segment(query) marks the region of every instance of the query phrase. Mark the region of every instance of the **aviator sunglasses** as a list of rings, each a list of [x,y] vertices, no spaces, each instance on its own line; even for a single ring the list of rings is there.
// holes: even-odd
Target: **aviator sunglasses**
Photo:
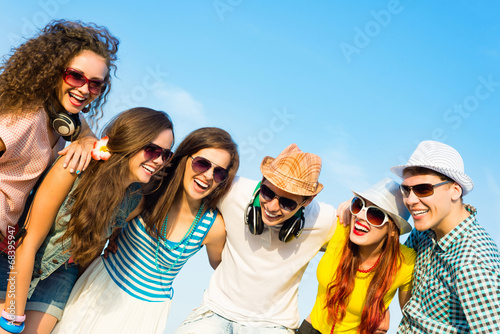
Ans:
[[[163,165],[164,164],[168,163],[171,159],[173,155],[173,152],[169,149],[165,149],[155,144],[151,143],[150,143],[143,147],[145,158],[148,160],[155,160],[159,157],[162,156]]]
[[[446,181],[433,185],[428,183],[415,185],[414,186],[400,185],[400,189],[403,196],[403,197],[408,198],[412,190],[417,197],[426,197],[430,196],[434,194],[434,188],[452,182],[450,181]]]
[[[351,202],[350,208],[350,212],[354,215],[358,215],[364,209],[366,213],[366,221],[371,225],[377,227],[383,226],[389,219],[387,213],[375,206],[370,206],[366,207],[363,199],[359,197],[354,197]]]
[[[265,200],[269,202],[273,200],[274,198],[278,198],[279,206],[284,210],[288,211],[292,211],[296,209],[296,208],[299,204],[295,201],[291,199],[284,197],[279,196],[274,193],[269,187],[263,184],[261,184],[260,191],[260,193],[264,199]],[[304,202],[308,199],[305,199],[300,205],[304,204]]]
[[[63,80],[69,85],[76,88],[80,88],[86,84],[88,84],[88,89],[91,94],[96,95],[100,95],[105,89],[107,85],[105,81],[96,79],[88,79],[82,72],[77,70],[73,68],[68,67],[65,71],[63,75]]]
[[[213,178],[215,182],[220,183],[224,182],[228,176],[228,171],[225,169],[219,166],[207,159],[203,157],[199,156],[196,157],[190,156],[192,160],[192,169],[197,173],[203,173],[207,171],[214,166],[213,174]]]

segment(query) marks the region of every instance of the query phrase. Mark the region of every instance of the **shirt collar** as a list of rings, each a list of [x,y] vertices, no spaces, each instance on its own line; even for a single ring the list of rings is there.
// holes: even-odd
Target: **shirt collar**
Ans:
[[[445,251],[453,245],[466,231],[471,224],[476,221],[476,216],[477,212],[476,208],[468,204],[465,204],[465,209],[471,214],[436,243],[442,249],[440,250]],[[427,231],[429,236],[435,240],[435,235],[434,231]],[[429,232],[433,232],[431,235]]]

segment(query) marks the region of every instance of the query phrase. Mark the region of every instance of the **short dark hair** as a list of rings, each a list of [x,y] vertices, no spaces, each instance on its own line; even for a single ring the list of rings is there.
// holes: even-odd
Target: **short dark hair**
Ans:
[[[406,173],[411,173],[409,174],[413,176],[418,175],[434,175],[438,177],[443,181],[447,181],[456,182],[456,181],[445,175],[434,170],[428,168],[417,166],[411,166],[413,167],[408,167],[403,170],[403,175]]]

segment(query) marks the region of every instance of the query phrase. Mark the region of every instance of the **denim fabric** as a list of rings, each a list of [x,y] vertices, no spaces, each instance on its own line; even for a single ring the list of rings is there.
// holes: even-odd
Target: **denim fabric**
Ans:
[[[38,311],[49,314],[60,320],[64,308],[68,299],[73,286],[77,280],[78,274],[78,267],[74,264],[66,264],[65,266],[61,266],[46,279],[40,281],[33,290],[30,297],[28,298],[25,310],[30,311]],[[0,256],[0,299],[5,299],[7,290],[10,294],[15,292],[10,289],[8,285],[9,271],[9,264],[6,256]]]
[[[71,217],[67,214],[72,206],[73,202],[71,195],[78,184],[78,180],[73,187],[71,193],[66,198],[57,215],[56,220],[44,241],[36,254],[32,281],[30,287],[30,294],[32,293],[39,281],[47,278],[60,267],[70,259],[70,252],[65,252],[69,247],[70,239],[63,242],[59,242],[60,237],[64,234],[66,228],[65,226]],[[114,227],[123,227],[128,214],[139,204],[142,194],[139,183],[134,183],[128,188],[125,196],[119,208],[117,209],[116,216],[109,229],[108,235],[110,235]]]
[[[286,334],[296,333],[294,332],[296,331],[282,326],[268,327],[250,327],[224,318],[213,312],[203,305],[193,311],[179,327],[174,334]]]

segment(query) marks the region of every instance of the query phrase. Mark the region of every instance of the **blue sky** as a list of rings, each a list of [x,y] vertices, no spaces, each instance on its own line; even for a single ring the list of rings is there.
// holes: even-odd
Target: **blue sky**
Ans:
[[[500,158],[498,153],[500,116],[500,4],[496,1],[374,1],[359,3],[320,0],[312,2],[279,0],[268,2],[237,0],[149,1],[93,1],[49,0],[13,2],[0,1],[0,54],[4,55],[52,18],[78,19],[106,26],[120,39],[118,69],[102,125],[113,115],[130,107],[143,106],[164,110],[173,118],[178,143],[190,131],[202,126],[217,126],[228,130],[238,142],[242,161],[239,175],[258,179],[260,162],[265,155],[275,156],[289,144],[295,142],[302,150],[318,154],[324,159],[321,180],[325,187],[318,199],[336,206],[351,196],[350,189],[361,190],[386,176],[393,177],[388,168],[405,162],[421,140],[434,139],[450,144],[462,154],[467,172],[475,182],[475,188],[464,200],[477,207],[480,222],[499,244],[500,234],[496,216],[500,203]],[[198,303],[212,273],[203,250],[187,264],[174,283],[175,293],[166,333],[171,333]],[[318,255],[307,270],[300,287],[299,299],[301,318],[306,317],[314,301],[316,287],[315,268],[319,260]],[[392,306],[392,334],[401,316],[396,301]]]

